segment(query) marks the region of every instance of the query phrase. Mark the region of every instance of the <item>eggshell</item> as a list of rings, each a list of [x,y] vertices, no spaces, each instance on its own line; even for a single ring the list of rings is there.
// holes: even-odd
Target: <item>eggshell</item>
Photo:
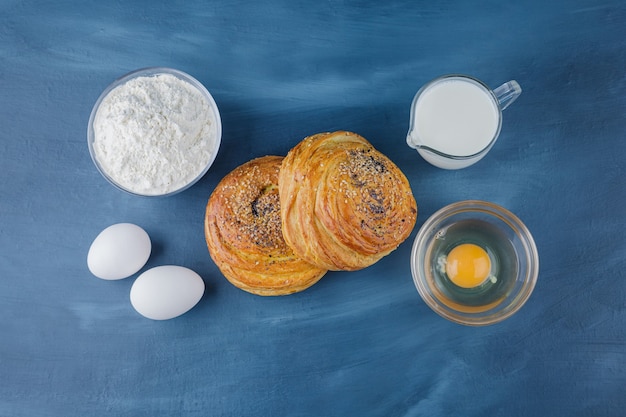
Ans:
[[[195,272],[185,267],[172,265],[165,265],[152,268],[142,273],[135,281],[130,292],[130,300],[132,305],[138,313],[150,319],[157,320],[168,320],[184,314],[196,305],[203,296],[205,288],[204,280]]]
[[[110,226],[103,230],[95,239],[90,247],[87,258],[88,268],[95,276],[105,280],[117,280],[129,277],[137,272],[146,264],[151,252],[151,242],[147,233],[139,226],[129,223],[119,223]]]

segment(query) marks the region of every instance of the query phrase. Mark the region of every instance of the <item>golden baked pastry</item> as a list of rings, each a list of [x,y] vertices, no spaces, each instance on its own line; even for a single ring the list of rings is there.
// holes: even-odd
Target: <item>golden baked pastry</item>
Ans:
[[[325,274],[326,270],[309,264],[296,256],[284,241],[281,230],[280,205],[277,183],[282,157],[276,156],[265,156],[248,162],[238,167],[223,178],[211,195],[206,208],[205,221],[205,236],[210,255],[225,277],[236,287],[254,294],[267,296],[289,294],[304,290],[314,284]]]
[[[306,138],[294,147],[283,160],[278,181],[283,235],[287,243],[297,255],[316,266],[330,270],[358,270],[373,264],[392,251],[409,236],[416,222],[417,206],[406,177],[394,163],[378,151],[363,137],[351,132],[340,131],[329,133],[321,133]]]

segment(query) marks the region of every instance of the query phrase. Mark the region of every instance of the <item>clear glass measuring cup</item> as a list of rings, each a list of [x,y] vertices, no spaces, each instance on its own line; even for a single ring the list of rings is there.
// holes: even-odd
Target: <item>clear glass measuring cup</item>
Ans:
[[[410,123],[407,142],[410,147],[415,148],[424,159],[433,165],[445,169],[460,169],[474,164],[484,157],[495,143],[501,130],[502,118],[502,111],[515,101],[522,92],[520,85],[513,79],[492,90],[480,80],[466,75],[452,74],[439,77],[424,85],[414,97],[411,108]]]

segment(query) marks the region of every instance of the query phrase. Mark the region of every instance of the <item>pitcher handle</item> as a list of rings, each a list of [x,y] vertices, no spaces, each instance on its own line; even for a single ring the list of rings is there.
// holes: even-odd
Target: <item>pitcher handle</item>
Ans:
[[[518,98],[522,92],[521,88],[517,81],[513,80],[507,82],[496,88],[493,92],[500,105],[500,109],[504,110]]]

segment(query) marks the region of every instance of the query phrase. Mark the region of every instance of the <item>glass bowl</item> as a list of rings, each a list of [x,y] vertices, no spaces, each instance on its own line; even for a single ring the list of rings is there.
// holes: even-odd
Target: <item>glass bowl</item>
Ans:
[[[153,197],[174,195],[192,186],[206,174],[216,158],[221,142],[222,128],[219,110],[212,96],[200,82],[182,71],[164,67],[151,67],[133,71],[115,80],[101,93],[91,112],[88,124],[88,148],[94,164],[103,177],[119,189],[134,195]],[[113,104],[114,96],[112,92],[132,81],[133,89],[124,96],[125,101]],[[202,126],[193,124],[201,130],[196,139],[189,140],[188,136],[174,137],[187,129],[194,133],[190,116],[202,121]],[[141,131],[128,133],[119,131],[120,127],[132,124]],[[116,114],[110,115],[114,111],[102,110],[104,102],[117,106]],[[130,146],[140,146],[135,143],[142,144],[141,154],[133,155]],[[167,77],[168,90],[154,92],[156,88],[164,88]],[[192,102],[202,104],[201,108],[188,105]],[[112,138],[124,137],[123,142]],[[156,160],[158,165],[148,166]],[[162,75],[174,76],[176,80]]]
[[[539,267],[538,253],[532,235],[523,223],[511,211],[492,203],[474,200],[469,200],[451,204],[434,213],[419,230],[413,245],[411,257],[411,272],[418,292],[429,307],[442,317],[457,323],[470,326],[482,326],[497,323],[516,313],[528,299],[536,284]],[[462,288],[454,284],[445,273],[446,252],[463,243],[472,243],[484,248],[492,262],[489,278],[474,288]]]

